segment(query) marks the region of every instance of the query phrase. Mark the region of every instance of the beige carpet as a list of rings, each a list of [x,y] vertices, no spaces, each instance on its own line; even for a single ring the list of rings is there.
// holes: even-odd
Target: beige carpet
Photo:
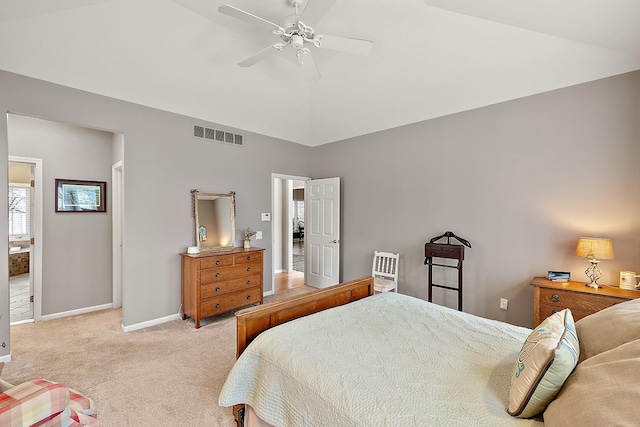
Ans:
[[[217,403],[219,392],[235,359],[235,317],[232,313],[204,320],[200,329],[195,329],[192,320],[177,320],[141,330],[127,333],[121,331],[121,310],[112,309],[77,316],[11,327],[11,362],[5,364],[1,377],[14,385],[38,377],[62,383],[87,395],[96,401],[101,427],[143,426],[235,426],[230,408],[220,408]],[[306,286],[282,292],[266,298],[265,303],[315,291]]]

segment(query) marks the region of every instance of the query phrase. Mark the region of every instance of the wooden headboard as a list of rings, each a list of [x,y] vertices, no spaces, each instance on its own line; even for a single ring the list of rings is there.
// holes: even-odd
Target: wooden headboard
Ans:
[[[374,294],[373,278],[369,277],[332,286],[313,293],[283,301],[265,304],[249,308],[236,312],[237,338],[236,357],[239,357],[252,340],[262,332],[270,328],[297,318],[312,314],[330,308],[346,304]]]

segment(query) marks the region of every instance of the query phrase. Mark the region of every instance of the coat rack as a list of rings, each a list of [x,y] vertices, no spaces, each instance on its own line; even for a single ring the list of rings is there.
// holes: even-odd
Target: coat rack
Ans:
[[[424,264],[428,266],[428,301],[432,302],[433,287],[441,288],[454,291],[458,293],[458,310],[462,312],[462,289],[463,277],[462,262],[464,259],[464,246],[471,248],[470,242],[456,235],[452,231],[448,231],[441,235],[433,238],[427,243],[425,243],[425,259]],[[433,283],[433,266],[448,268],[454,268],[458,270],[458,282],[456,287],[440,284]],[[437,258],[454,259],[458,261],[456,265],[443,264],[434,262],[433,258]],[[451,239],[455,239],[462,244],[451,244]],[[448,239],[446,243],[435,243],[444,238]]]

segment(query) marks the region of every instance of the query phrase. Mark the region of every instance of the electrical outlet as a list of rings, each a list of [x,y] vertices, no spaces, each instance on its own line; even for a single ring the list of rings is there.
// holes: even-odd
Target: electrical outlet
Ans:
[[[500,300],[500,309],[507,310],[508,308],[508,299],[502,298]]]
[[[256,240],[259,240],[263,238],[262,235],[262,231],[256,231]]]

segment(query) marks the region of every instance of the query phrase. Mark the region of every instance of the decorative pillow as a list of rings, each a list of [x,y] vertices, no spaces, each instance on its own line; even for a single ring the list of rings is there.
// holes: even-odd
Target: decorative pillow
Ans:
[[[559,391],[565,381],[577,364],[580,350],[574,322],[570,309],[565,309],[548,317],[528,336],[521,350],[512,376],[507,411],[510,415],[522,418],[532,417],[542,412]]]
[[[579,363],[591,357],[603,352],[614,348],[620,345],[634,340],[640,338],[640,298],[618,304],[595,313],[581,319],[576,322],[576,329],[578,336],[581,350]]]
[[[594,356],[579,364],[567,380],[558,395],[549,405],[544,414],[544,427],[599,426],[630,426],[637,425],[640,418],[640,387],[640,340],[635,340]]]

